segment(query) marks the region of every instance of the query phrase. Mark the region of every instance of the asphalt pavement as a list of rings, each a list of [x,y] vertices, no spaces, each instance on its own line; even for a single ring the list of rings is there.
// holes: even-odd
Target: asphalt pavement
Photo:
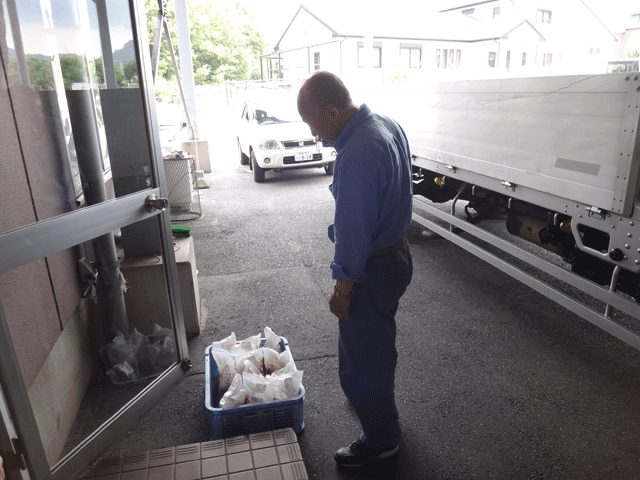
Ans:
[[[206,175],[211,187],[200,192],[203,217],[191,223],[202,303],[202,332],[188,342],[194,366],[166,399],[103,452],[103,456],[137,452],[210,440],[204,403],[204,350],[210,343],[234,332],[240,339],[256,334],[267,326],[288,339],[298,369],[304,370],[305,401],[304,408],[305,430],[298,439],[310,479],[348,479],[640,479],[640,353],[444,239],[428,240],[420,236],[421,229],[414,225],[409,236],[414,263],[414,276],[397,313],[399,359],[395,386],[403,436],[398,456],[360,471],[342,472],[336,468],[332,455],[338,447],[351,443],[359,433],[358,421],[341,392],[337,374],[337,324],[326,303],[332,288],[329,266],[333,251],[326,231],[333,218],[333,200],[328,188],[332,178],[319,169],[266,174],[266,183],[256,185],[248,168],[239,164],[231,148],[211,160],[213,172]]]

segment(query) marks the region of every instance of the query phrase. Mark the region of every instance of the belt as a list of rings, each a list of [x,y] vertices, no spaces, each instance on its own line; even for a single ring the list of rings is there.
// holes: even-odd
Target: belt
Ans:
[[[373,252],[370,256],[384,256],[389,255],[402,249],[404,244],[404,236],[393,245],[388,247],[382,248]]]

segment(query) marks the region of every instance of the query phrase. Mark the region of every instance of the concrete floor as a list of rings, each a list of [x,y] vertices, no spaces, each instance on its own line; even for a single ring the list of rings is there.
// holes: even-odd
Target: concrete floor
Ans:
[[[333,248],[325,234],[333,215],[333,201],[327,187],[331,181],[320,169],[267,174],[267,183],[255,184],[247,167],[212,160],[213,172],[207,175],[211,189],[200,190],[203,217],[191,223],[195,245],[204,324],[201,334],[188,342],[194,366],[168,397],[102,453],[104,457],[209,441],[204,398],[204,351],[206,346],[234,331],[240,339],[261,331],[267,324],[278,334],[287,337],[298,368],[304,370],[306,431],[297,438],[310,479],[507,479],[534,478],[557,479],[628,479],[640,477],[640,375],[640,353],[447,241],[422,239],[417,228],[410,237],[415,274],[397,313],[399,362],[395,389],[404,437],[398,457],[361,471],[343,473],[336,468],[332,456],[337,447],[351,443],[359,433],[358,422],[340,390],[337,375],[337,325],[326,304],[332,287],[329,268]]]

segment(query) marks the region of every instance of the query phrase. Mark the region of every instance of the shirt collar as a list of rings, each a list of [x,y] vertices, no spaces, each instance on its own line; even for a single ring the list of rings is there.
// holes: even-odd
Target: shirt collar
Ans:
[[[340,133],[334,143],[334,146],[337,151],[340,151],[347,143],[352,134],[356,127],[363,123],[366,118],[371,114],[371,110],[366,104],[362,104],[354,116],[347,124]]]

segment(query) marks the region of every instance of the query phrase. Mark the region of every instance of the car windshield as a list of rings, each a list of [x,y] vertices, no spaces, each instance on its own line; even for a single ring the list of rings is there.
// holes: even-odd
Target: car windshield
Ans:
[[[264,105],[256,106],[255,111],[255,117],[259,125],[264,125],[282,123],[303,122],[297,111],[295,104],[291,105],[286,104],[282,104]]]

